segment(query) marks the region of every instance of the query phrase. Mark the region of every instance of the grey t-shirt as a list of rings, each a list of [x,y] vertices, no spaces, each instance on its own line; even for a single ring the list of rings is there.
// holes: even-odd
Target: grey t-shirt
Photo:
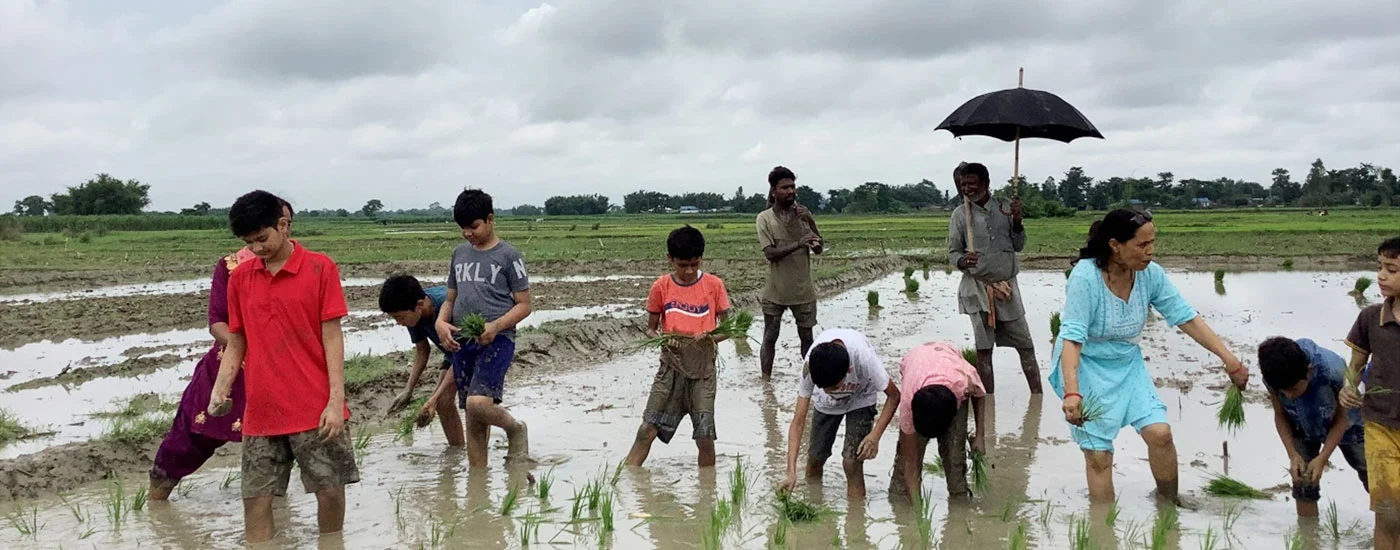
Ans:
[[[474,313],[480,314],[489,322],[495,321],[509,311],[516,304],[512,294],[530,289],[528,277],[522,257],[518,250],[504,240],[500,240],[498,245],[487,251],[478,250],[470,243],[462,243],[453,252],[447,284],[449,288],[455,289],[457,293],[453,308],[454,324]],[[514,338],[515,329],[499,332],[499,335]]]

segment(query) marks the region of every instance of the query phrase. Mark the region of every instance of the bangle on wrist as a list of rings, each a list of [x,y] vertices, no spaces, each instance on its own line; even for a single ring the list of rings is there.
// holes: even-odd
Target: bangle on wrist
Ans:
[[[1064,399],[1067,399],[1071,397],[1076,397],[1081,399],[1082,401],[1083,397],[1081,393],[1076,392],[1068,392],[1064,394]]]

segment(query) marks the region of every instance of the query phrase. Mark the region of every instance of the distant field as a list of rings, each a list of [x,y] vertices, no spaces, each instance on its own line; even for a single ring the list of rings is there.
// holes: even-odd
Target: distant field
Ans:
[[[1380,239],[1400,234],[1397,210],[1333,210],[1328,217],[1310,216],[1299,210],[1242,210],[1234,211],[1161,212],[1155,216],[1159,227],[1159,256],[1251,255],[1300,257],[1327,254],[1368,255]],[[707,258],[754,259],[758,254],[752,215],[703,215],[617,215],[582,217],[504,217],[498,223],[498,233],[521,249],[528,260],[581,259],[654,259],[664,256],[664,238],[671,229],[687,223],[703,229],[708,242]],[[16,241],[0,241],[0,269],[84,270],[152,266],[205,268],[211,259],[237,248],[241,243],[223,229],[189,229],[185,230],[43,233],[29,232]],[[445,260],[462,238],[451,222],[378,223],[373,220],[305,217],[297,219],[293,233],[310,248],[326,252],[343,264],[420,260]],[[894,253],[943,257],[946,236],[947,212],[887,216],[823,215],[816,218],[834,256],[860,256]],[[1083,212],[1077,217],[1027,220],[1029,239],[1026,254],[1067,257],[1082,244],[1093,215]]]

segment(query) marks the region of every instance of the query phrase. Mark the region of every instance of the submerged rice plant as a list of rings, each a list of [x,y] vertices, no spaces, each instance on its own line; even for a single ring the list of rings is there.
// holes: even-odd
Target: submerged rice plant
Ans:
[[[776,506],[780,517],[792,523],[813,523],[833,513],[829,508],[808,503],[793,496],[789,491],[778,492]]]
[[[502,502],[500,511],[500,515],[507,518],[514,510],[517,504],[521,486],[517,483],[512,483],[509,487],[507,492]]]
[[[1301,532],[1295,528],[1288,532],[1285,537],[1285,548],[1288,550],[1303,550],[1304,546],[1303,536]]]
[[[1236,432],[1245,425],[1244,398],[1242,391],[1232,383],[1227,389],[1225,400],[1218,413],[1218,420],[1219,426],[1225,428],[1232,433]]]
[[[1090,520],[1086,517],[1071,520],[1070,539],[1070,545],[1073,550],[1090,550],[1096,548],[1090,527]]]
[[[915,270],[914,266],[906,266],[904,269],[904,278],[909,279],[913,277]]]
[[[37,538],[38,534],[47,523],[40,524],[37,515],[37,506],[30,508],[27,514],[22,508],[17,507],[15,511],[10,514],[6,518],[13,528],[23,537]]]
[[[988,486],[988,466],[985,454],[980,452],[971,452],[970,468],[973,482],[974,490],[980,494],[986,493]]]
[[[918,503],[918,513],[917,524],[920,543],[920,548],[932,548],[936,546],[933,538],[932,521],[935,506],[932,501],[932,490],[925,488],[920,498]]]
[[[748,479],[744,467],[743,460],[738,460],[730,477],[730,497],[731,503],[736,509],[742,507],[746,500],[748,485]]]
[[[1159,510],[1151,534],[1151,539],[1147,546],[1153,550],[1162,550],[1166,548],[1167,536],[1172,531],[1178,529],[1178,512],[1175,506],[1169,505]]]
[[[910,294],[917,293],[920,287],[920,283],[915,279],[909,278],[905,278],[905,292]]]
[[[1224,279],[1226,272],[1223,270],[1216,270],[1214,273],[1214,281],[1217,283],[1222,283]]]
[[[1105,518],[1105,524],[1109,527],[1114,527],[1118,518],[1121,513],[1121,508],[1118,499],[1116,498],[1111,504]]]
[[[1221,537],[1216,532],[1212,526],[1208,526],[1204,534],[1201,536],[1200,545],[1200,550],[1216,550],[1221,542]]]
[[[541,501],[548,501],[553,483],[553,474],[554,470],[552,467],[549,471],[541,475],[537,488],[538,490],[538,496]]]
[[[1029,550],[1028,525],[1024,520],[1018,523],[1011,537],[1008,548],[1011,550]]]
[[[119,528],[123,521],[129,514],[129,509],[125,494],[124,486],[119,482],[114,481],[109,485],[106,502],[104,507],[106,511],[110,524],[115,528]]]
[[[1269,495],[1244,483],[1224,475],[1218,475],[1209,481],[1206,487],[1206,492],[1214,496],[1234,498],[1257,499],[1270,499]]]
[[[136,511],[143,510],[148,500],[148,492],[147,486],[143,485],[138,488],[137,492],[133,495],[131,503],[130,510]]]
[[[1353,290],[1351,291],[1351,295],[1360,297],[1363,296],[1373,283],[1372,279],[1365,277],[1359,277],[1355,282]]]
[[[878,291],[874,290],[868,290],[866,298],[867,298],[867,302],[870,308],[878,309],[882,307],[879,303],[879,295]]]

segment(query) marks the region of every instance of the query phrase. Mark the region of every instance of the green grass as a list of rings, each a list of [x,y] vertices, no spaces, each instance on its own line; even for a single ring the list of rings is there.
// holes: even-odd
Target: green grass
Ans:
[[[32,429],[22,423],[19,419],[6,409],[0,408],[0,448],[29,436],[32,432]]]
[[[352,390],[379,379],[395,369],[395,365],[388,357],[363,354],[358,354],[345,359],[345,384],[347,390]]]
[[[1231,498],[1258,499],[1270,499],[1269,495],[1242,482],[1223,475],[1217,475],[1207,483],[1206,492],[1215,496]]]
[[[161,414],[133,418],[117,418],[110,421],[107,430],[100,436],[99,440],[131,446],[141,446],[163,436],[169,431],[173,420],[173,415]]]
[[[226,219],[219,216],[140,216],[117,218],[94,216],[60,221],[54,217],[22,220],[26,226],[16,240],[0,240],[0,268],[85,271],[121,266],[185,266],[202,273],[213,260],[243,246],[226,228]],[[1375,243],[1389,236],[1394,210],[1337,209],[1324,218],[1289,209],[1234,210],[1154,212],[1158,228],[1157,255],[1287,256],[1303,251],[1324,251],[1373,257]],[[549,217],[534,223],[535,216],[505,216],[497,219],[497,233],[520,249],[527,261],[620,259],[664,261],[666,234],[685,223],[696,225],[719,224],[723,228],[706,230],[706,259],[745,259],[761,261],[756,252],[752,214],[685,216],[674,215],[611,215],[604,217]],[[340,264],[356,264],[445,259],[462,240],[458,228],[450,220],[386,220],[387,226],[370,219],[298,217],[293,232],[308,248],[327,253]],[[825,240],[839,245],[823,257],[879,255],[882,250],[927,256],[943,246],[928,230],[947,223],[946,213],[919,213],[903,215],[817,215]],[[1028,219],[1025,223],[1030,237],[1023,254],[1069,257],[1083,245],[1085,231],[1099,213],[1082,213],[1073,217]],[[84,243],[55,236],[60,225],[78,232],[110,228],[110,234]],[[606,221],[597,231],[568,231],[582,221],[589,224]],[[398,231],[435,231],[431,233],[391,234]]]
[[[1235,433],[1245,425],[1244,401],[1243,392],[1236,386],[1232,384],[1227,388],[1225,400],[1218,412],[1218,423],[1220,427],[1225,428],[1231,433]]]

